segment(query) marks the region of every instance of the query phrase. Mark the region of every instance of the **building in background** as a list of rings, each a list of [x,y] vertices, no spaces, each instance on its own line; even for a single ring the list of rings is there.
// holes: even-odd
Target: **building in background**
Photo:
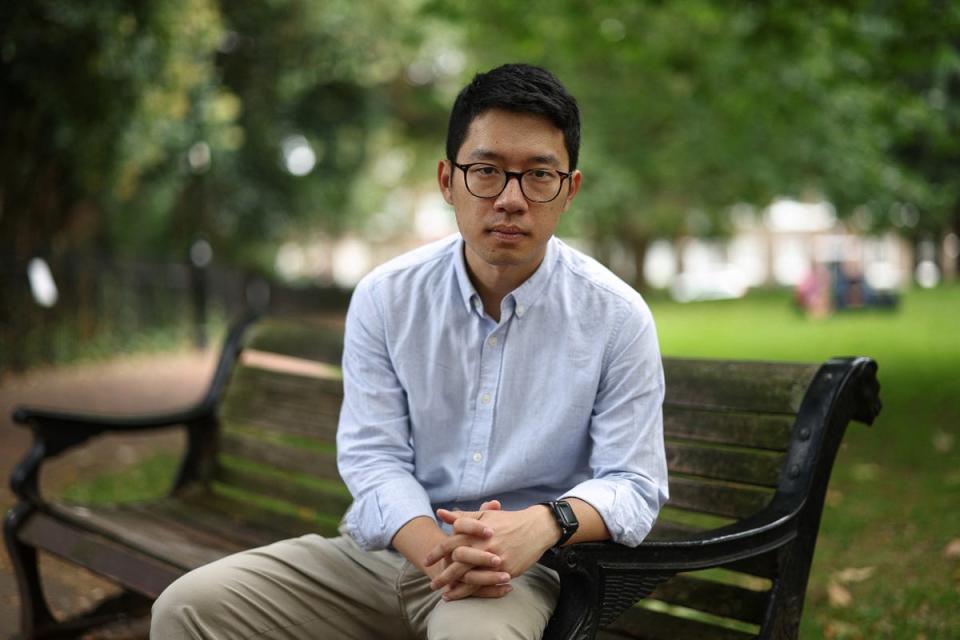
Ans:
[[[653,287],[668,288],[676,299],[683,301],[740,297],[753,287],[796,287],[822,269],[862,282],[876,292],[893,292],[909,285],[914,271],[914,252],[909,242],[892,231],[879,235],[866,235],[859,232],[848,222],[839,220],[832,205],[826,202],[806,203],[780,198],[757,215],[751,207],[743,205],[731,209],[732,236],[725,239],[684,238],[677,242],[654,242],[647,255],[645,270],[646,279]]]

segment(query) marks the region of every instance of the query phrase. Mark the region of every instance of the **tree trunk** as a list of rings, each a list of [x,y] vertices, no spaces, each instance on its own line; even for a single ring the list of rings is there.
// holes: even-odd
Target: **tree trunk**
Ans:
[[[622,241],[632,258],[634,269],[633,281],[632,284],[635,289],[641,292],[647,291],[648,287],[644,271],[645,260],[651,238],[645,233],[634,230],[626,229],[622,234]]]

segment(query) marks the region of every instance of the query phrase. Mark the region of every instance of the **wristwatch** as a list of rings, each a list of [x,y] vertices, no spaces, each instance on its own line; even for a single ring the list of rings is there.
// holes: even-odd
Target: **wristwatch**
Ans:
[[[558,548],[568,540],[578,529],[579,523],[575,514],[569,503],[565,500],[540,502],[539,503],[549,508],[553,514],[561,530],[561,536],[553,548]]]

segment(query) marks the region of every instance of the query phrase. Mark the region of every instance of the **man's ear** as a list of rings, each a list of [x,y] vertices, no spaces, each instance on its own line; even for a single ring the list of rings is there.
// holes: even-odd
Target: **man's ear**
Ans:
[[[448,204],[453,205],[452,187],[453,173],[453,167],[451,162],[446,159],[441,159],[438,164],[437,176],[439,188],[444,199]]]
[[[581,184],[582,174],[580,170],[575,170],[568,179],[568,189],[563,206],[563,210],[565,212],[578,192]]]

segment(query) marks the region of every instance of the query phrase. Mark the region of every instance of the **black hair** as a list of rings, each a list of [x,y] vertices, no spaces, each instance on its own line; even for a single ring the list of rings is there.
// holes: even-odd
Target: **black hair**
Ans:
[[[578,159],[580,142],[580,116],[576,101],[553,74],[543,68],[526,64],[506,64],[484,73],[479,73],[458,95],[451,111],[446,144],[447,157],[452,162],[456,162],[456,156],[467,135],[469,127],[475,118],[492,109],[501,109],[512,112],[533,114],[545,117],[563,132],[566,149],[570,160],[570,172],[576,168]]]

